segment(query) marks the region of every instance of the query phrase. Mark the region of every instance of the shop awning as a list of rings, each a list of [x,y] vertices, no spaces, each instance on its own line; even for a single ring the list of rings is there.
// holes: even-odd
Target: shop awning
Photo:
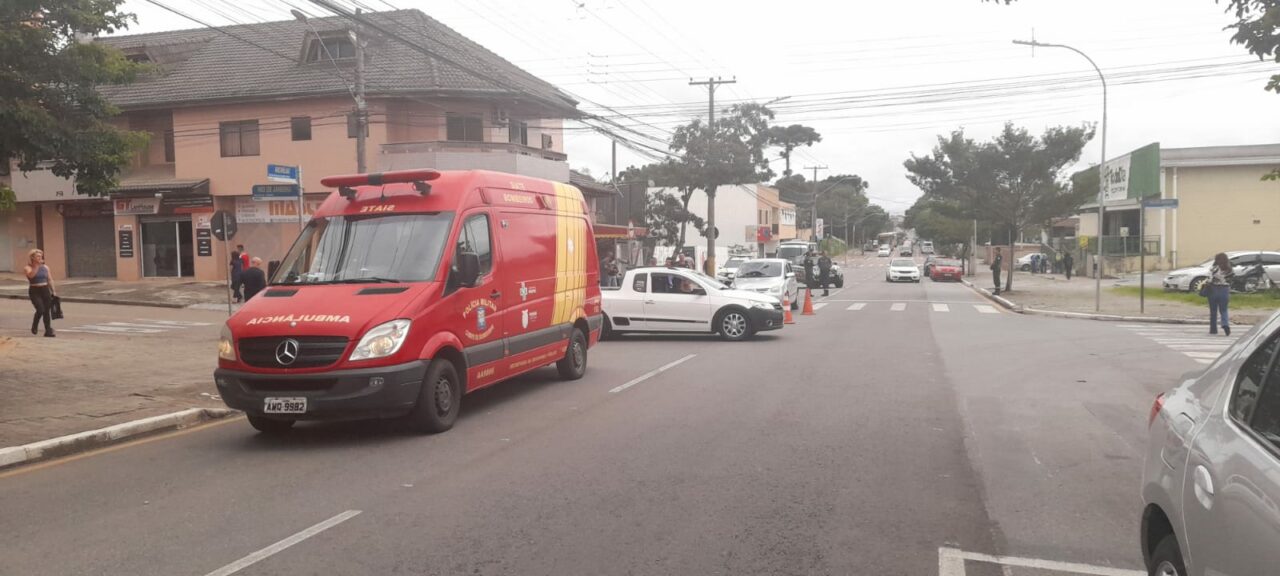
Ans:
[[[641,238],[647,236],[647,228],[643,227],[637,227],[629,228],[625,226],[604,224],[597,224],[593,226],[595,238],[600,239],[620,239]]]

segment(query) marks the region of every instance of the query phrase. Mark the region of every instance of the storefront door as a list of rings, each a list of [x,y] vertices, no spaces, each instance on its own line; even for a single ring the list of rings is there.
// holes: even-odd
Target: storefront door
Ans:
[[[148,277],[194,277],[194,265],[192,243],[192,224],[190,216],[177,217],[143,218],[141,224],[141,237],[143,264],[143,276]]]

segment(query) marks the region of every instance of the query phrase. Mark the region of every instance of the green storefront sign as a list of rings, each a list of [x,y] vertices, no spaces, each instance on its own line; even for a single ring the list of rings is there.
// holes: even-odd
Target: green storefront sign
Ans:
[[[1160,150],[1159,143],[1152,143],[1122,156],[1108,161],[1104,165],[1103,175],[1104,181],[1103,191],[1104,203],[1109,204],[1130,200],[1136,200],[1160,194]]]

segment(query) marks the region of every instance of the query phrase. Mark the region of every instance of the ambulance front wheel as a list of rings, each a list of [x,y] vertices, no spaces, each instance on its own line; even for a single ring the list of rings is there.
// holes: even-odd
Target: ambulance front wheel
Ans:
[[[437,433],[449,430],[454,424],[460,411],[462,396],[461,382],[455,366],[448,359],[438,358],[431,361],[427,368],[426,375],[422,383],[417,403],[414,408],[407,416],[408,425],[415,431],[421,433]]]

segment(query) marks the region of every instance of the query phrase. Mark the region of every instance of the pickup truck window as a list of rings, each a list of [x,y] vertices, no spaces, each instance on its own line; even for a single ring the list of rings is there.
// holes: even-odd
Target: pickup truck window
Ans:
[[[640,293],[645,293],[647,290],[648,273],[637,273],[633,280],[633,291]]]

